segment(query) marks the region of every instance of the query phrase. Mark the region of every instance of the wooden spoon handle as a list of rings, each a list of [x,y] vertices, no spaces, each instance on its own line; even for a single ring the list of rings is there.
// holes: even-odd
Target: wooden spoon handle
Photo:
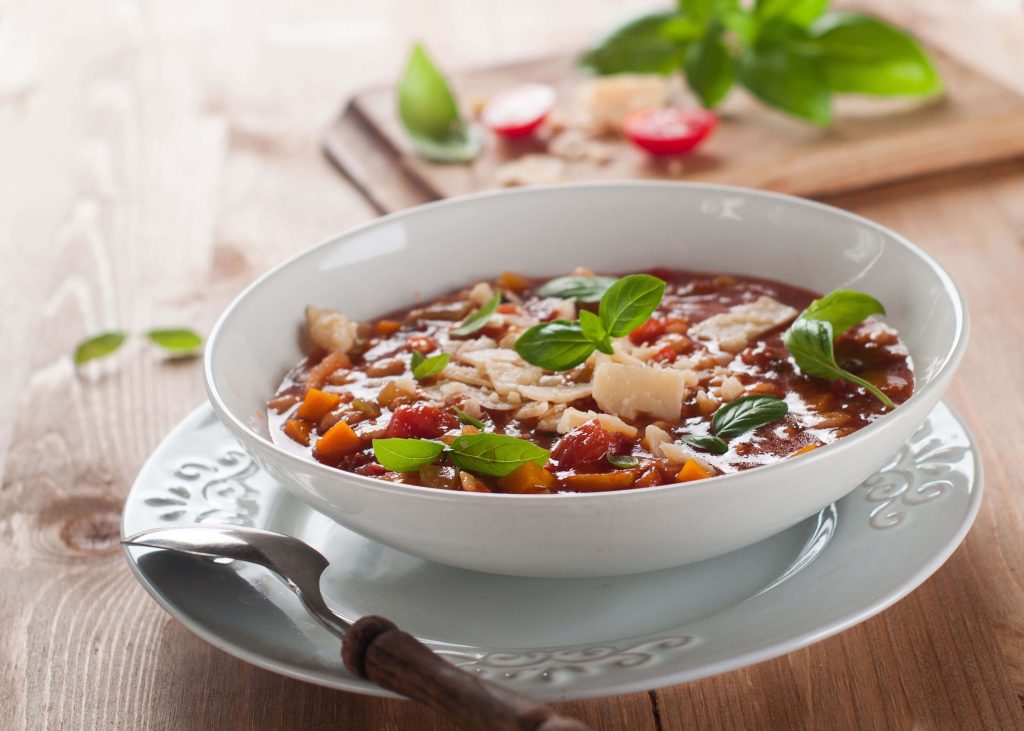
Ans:
[[[359,619],[346,634],[342,646],[342,658],[346,667],[355,674],[427,706],[453,719],[461,728],[485,731],[588,731],[589,727],[574,719],[559,715],[552,708],[461,670],[441,658],[420,642],[385,618],[370,615]]]

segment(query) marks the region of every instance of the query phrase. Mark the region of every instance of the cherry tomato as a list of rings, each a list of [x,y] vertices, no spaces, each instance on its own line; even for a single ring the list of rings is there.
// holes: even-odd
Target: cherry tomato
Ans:
[[[717,125],[718,119],[715,113],[702,109],[663,108],[665,109],[645,110],[632,113],[624,121],[623,128],[626,135],[634,144],[655,156],[676,156],[688,153],[712,132]]]
[[[423,403],[399,406],[394,412],[386,430],[386,436],[390,438],[422,438],[431,439],[439,437],[449,430],[454,428],[459,424],[455,416],[432,405]]]
[[[542,84],[526,84],[502,91],[492,97],[485,106],[481,114],[482,121],[495,133],[508,138],[516,138],[529,135],[534,132],[552,110],[556,97],[554,90],[549,86]]]
[[[602,462],[609,451],[616,454],[622,453],[627,445],[627,440],[620,434],[614,434],[602,428],[596,419],[578,425],[563,436],[551,452],[551,459],[557,463],[558,469],[567,469]]]

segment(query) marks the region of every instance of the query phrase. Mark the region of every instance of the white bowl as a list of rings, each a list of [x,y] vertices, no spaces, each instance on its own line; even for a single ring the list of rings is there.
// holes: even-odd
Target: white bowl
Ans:
[[[893,231],[839,209],[793,197],[725,186],[635,182],[538,188],[483,194],[422,206],[385,217],[316,246],[269,272],[244,291],[221,317],[209,339],[205,363],[206,386],[215,412],[256,461],[300,499],[347,527],[381,543],[433,561],[486,572],[547,577],[576,577],[635,573],[680,565],[731,551],[781,531],[845,495],[882,464],[920,426],[946,390],[966,347],[968,326],[964,301],[948,274],[924,252]],[[823,292],[846,286],[878,296],[913,357],[917,381],[915,394],[893,412],[852,435],[797,459],[689,484],[590,494],[522,495],[466,493],[395,484],[336,470],[280,449],[269,439],[265,406],[286,370],[301,358],[299,335],[306,303],[335,308],[356,319],[370,318],[508,269],[534,275],[559,275],[577,266],[615,273],[658,266],[761,276]]]

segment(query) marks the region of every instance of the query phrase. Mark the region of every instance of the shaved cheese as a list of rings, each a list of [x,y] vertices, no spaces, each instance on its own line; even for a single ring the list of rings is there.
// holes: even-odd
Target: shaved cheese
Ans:
[[[646,426],[644,438],[647,444],[647,448],[655,458],[664,456],[661,448],[663,444],[671,443],[672,439],[669,433],[654,424]]]
[[[355,343],[357,334],[357,323],[338,312],[333,310],[307,306],[306,311],[307,328],[311,339],[316,345],[326,350],[347,353]]]
[[[744,388],[741,382],[734,376],[730,376],[723,381],[719,390],[719,393],[723,401],[729,402],[739,397],[743,392]]]
[[[590,396],[593,390],[591,384],[567,384],[555,386],[520,386],[517,390],[523,397],[535,401],[548,401],[554,403],[567,403]]]
[[[690,448],[673,442],[661,445],[661,449],[662,455],[674,464],[683,464],[689,460],[694,460],[704,469],[709,472],[713,472],[712,467]]]
[[[489,347],[489,348],[473,350],[459,354],[459,360],[474,365],[483,365],[489,362],[494,362],[517,363],[524,365],[526,364],[515,351],[510,349]]]
[[[480,282],[471,289],[469,295],[469,300],[477,306],[481,306],[493,297],[494,293],[492,288],[487,282]]]
[[[715,315],[692,326],[687,333],[692,337],[717,342],[722,349],[732,353],[738,352],[747,346],[749,342],[760,335],[793,319],[797,314],[796,310],[770,297],[763,296],[754,302],[734,306],[725,312]]]
[[[563,412],[556,428],[559,433],[564,434],[577,426],[592,420],[596,419],[604,430],[609,432],[622,434],[631,439],[635,438],[638,432],[636,428],[624,422],[616,416],[592,411],[583,411],[570,407]]]
[[[394,380],[395,386],[404,393],[408,395],[416,395],[417,391],[417,384],[412,378],[406,377],[402,377]]]
[[[547,415],[551,408],[550,404],[545,401],[538,402],[530,401],[518,409],[515,414],[515,418],[522,420],[527,419],[541,418]]]
[[[570,321],[575,320],[577,316],[575,302],[570,299],[548,298],[542,301],[542,304],[550,309],[553,314],[553,319]]]
[[[476,386],[490,386],[490,381],[475,368],[449,363],[440,377]]]
[[[615,133],[620,131],[623,122],[630,113],[641,110],[662,108],[667,104],[669,95],[669,85],[664,77],[656,75],[619,74],[591,79],[581,86],[580,93],[581,100],[588,115],[591,129],[598,134]]]
[[[626,365],[610,362],[602,362],[595,368],[593,378],[593,396],[598,405],[605,411],[627,418],[636,418],[641,414],[648,414],[654,417],[674,422],[679,420],[682,403],[686,393],[685,379],[681,371],[670,369],[662,369],[649,366]]]

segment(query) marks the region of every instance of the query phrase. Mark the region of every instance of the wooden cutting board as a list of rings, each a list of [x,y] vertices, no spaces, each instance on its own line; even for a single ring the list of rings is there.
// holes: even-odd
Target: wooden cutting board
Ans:
[[[1024,155],[1024,98],[936,50],[932,52],[947,87],[945,96],[925,103],[848,97],[836,99],[834,126],[826,131],[794,121],[757,103],[741,90],[735,90],[721,110],[722,121],[717,131],[696,153],[672,163],[651,158],[622,139],[611,139],[615,154],[605,165],[589,161],[567,161],[565,180],[672,179],[737,184],[814,197],[819,197],[905,179]],[[414,154],[396,116],[393,87],[379,87],[357,94],[325,136],[325,152],[381,211],[391,211],[430,200],[497,188],[497,167],[511,159],[543,148],[537,141],[503,141],[488,135],[484,153],[471,164],[434,164]],[[569,97],[582,77],[569,56],[559,56],[454,74],[453,83],[463,103],[482,98],[519,83],[542,82],[555,86],[563,99]]]

